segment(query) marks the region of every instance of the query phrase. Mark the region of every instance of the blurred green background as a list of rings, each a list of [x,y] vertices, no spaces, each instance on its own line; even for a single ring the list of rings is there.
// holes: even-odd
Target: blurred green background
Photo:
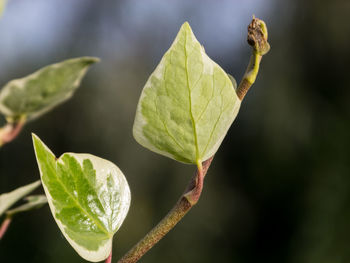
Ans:
[[[350,59],[350,1],[343,0],[325,1],[232,0],[218,1],[106,0],[10,0],[0,23],[0,86],[10,80],[27,75],[41,67],[68,58],[86,55],[100,57],[103,61],[91,69],[73,99],[34,122],[28,124],[16,140],[0,149],[0,194],[38,179],[39,175],[33,152],[30,133],[37,133],[57,155],[70,151],[92,153],[116,163],[125,173],[132,191],[132,204],[127,218],[114,239],[114,262],[163,217],[178,198],[194,171],[194,167],[178,163],[148,151],[136,143],[131,133],[136,106],[142,87],[164,53],[170,45],[182,23],[188,20],[197,37],[212,58],[239,81],[249,60],[250,49],[246,43],[246,29],[253,14],[267,22],[271,52],[264,57],[257,81],[246,97],[237,118],[218,152],[207,176],[203,194],[199,203],[172,232],[145,256],[140,262],[231,262],[350,263],[350,97],[349,63]],[[0,244],[0,262],[71,262],[83,262],[62,236],[51,215],[48,206],[16,217]]]

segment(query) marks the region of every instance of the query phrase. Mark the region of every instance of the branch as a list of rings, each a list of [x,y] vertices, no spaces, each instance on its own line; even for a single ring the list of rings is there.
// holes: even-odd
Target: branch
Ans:
[[[12,218],[9,216],[7,216],[3,222],[0,227],[0,240],[2,239],[8,228],[11,222]]]
[[[131,263],[136,262],[150,249],[173,228],[198,201],[200,197],[202,191],[203,185],[203,181],[209,167],[212,161],[213,157],[212,157],[206,161],[202,163],[202,168],[197,170],[197,171],[188,185],[185,192],[180,198],[171,211],[161,220],[159,224],[155,227],[141,240],[122,258],[117,263]]]
[[[197,171],[188,185],[184,193],[169,213],[142,239],[126,254],[117,263],[135,263],[162,238],[174,227],[199,200],[203,187],[204,178],[214,157],[213,155],[211,158],[199,165]],[[258,73],[262,56],[268,52],[271,47],[267,41],[267,29],[265,23],[261,20],[254,18],[248,28],[248,42],[253,48],[253,52],[249,64],[240,84],[236,90],[238,97],[242,100],[253,83],[254,83]]]

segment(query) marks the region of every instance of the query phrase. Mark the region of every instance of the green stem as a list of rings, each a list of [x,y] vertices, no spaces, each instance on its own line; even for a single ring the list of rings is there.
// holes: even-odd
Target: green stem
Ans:
[[[159,223],[156,227],[155,227],[141,240],[126,254],[117,263],[132,263],[136,262],[150,249],[173,228],[198,201],[200,197],[203,187],[203,181],[205,176],[212,161],[213,157],[212,157],[206,161],[202,165],[202,169],[198,169],[194,176],[188,185],[184,193],[172,209]]]
[[[267,40],[268,35],[267,30],[265,23],[261,20],[254,17],[251,23],[248,27],[248,36],[247,38],[248,44],[252,46],[252,54],[248,66],[244,75],[236,91],[238,97],[239,97],[242,101],[249,89],[254,83],[258,74],[261,60],[263,55],[264,55],[270,50],[270,46]]]
[[[254,52],[251,56],[249,64],[243,78],[242,79],[236,91],[237,95],[241,101],[243,99],[248,91],[255,81],[259,68],[260,62],[262,58],[262,56],[255,53]]]

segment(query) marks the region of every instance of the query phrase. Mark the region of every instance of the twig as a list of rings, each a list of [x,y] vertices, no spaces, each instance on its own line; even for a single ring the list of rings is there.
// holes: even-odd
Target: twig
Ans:
[[[242,101],[246,94],[255,81],[258,73],[261,60],[263,55],[265,55],[270,50],[270,46],[267,41],[268,35],[266,24],[261,20],[254,17],[252,21],[248,27],[248,32],[247,41],[250,46],[252,46],[253,52],[250,59],[248,66],[244,75],[236,91],[237,95]]]
[[[108,257],[105,262],[106,263],[111,263],[112,261],[112,248],[110,254]]]
[[[25,123],[25,118],[22,118],[17,121],[12,122],[8,122],[4,127],[0,128],[0,147],[7,143],[8,143],[15,139],[21,131]]]
[[[202,191],[203,185],[203,181],[209,167],[214,157],[211,158],[204,162],[203,162],[201,171],[199,168],[188,185],[184,194],[180,198],[171,211],[161,220],[159,224],[155,227],[140,241],[122,258],[117,263],[131,263],[136,262],[151,248],[173,228],[184,216],[198,201],[200,197]]]
[[[211,158],[199,165],[196,173],[187,187],[185,192],[178,201],[169,213],[161,220],[159,224],[155,227],[129,251],[117,263],[135,263],[162,238],[172,229],[199,200],[203,187],[204,178],[214,157],[213,155]],[[268,52],[271,47],[267,41],[267,29],[265,24],[263,21],[254,17],[251,23],[248,27],[248,42],[253,48],[253,53],[246,71],[239,86],[236,91],[238,97],[242,100],[253,83],[254,83],[258,73],[262,56]]]
[[[0,229],[0,240],[2,239],[8,228],[12,220],[12,218],[7,216],[3,222],[2,223]]]

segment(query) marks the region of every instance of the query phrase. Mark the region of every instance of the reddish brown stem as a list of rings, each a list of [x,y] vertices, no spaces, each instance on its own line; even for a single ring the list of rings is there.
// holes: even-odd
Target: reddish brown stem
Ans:
[[[111,253],[110,254],[106,260],[105,263],[111,263],[112,259],[112,250],[111,248]]]
[[[10,217],[6,217],[2,224],[1,223],[0,232],[0,240],[2,239],[8,228],[11,222],[12,218]]]
[[[10,142],[16,138],[21,131],[25,123],[25,121],[21,121],[23,120],[17,122],[11,123],[7,123],[4,127],[0,128],[0,147],[5,144]]]
[[[132,263],[136,262],[150,249],[172,229],[198,201],[200,197],[203,187],[203,181],[206,174],[213,159],[212,157],[206,161],[202,165],[202,169],[198,169],[197,171],[188,185],[184,193],[180,198],[173,208],[160,222],[157,226],[156,226],[141,240],[122,258],[117,263]]]

